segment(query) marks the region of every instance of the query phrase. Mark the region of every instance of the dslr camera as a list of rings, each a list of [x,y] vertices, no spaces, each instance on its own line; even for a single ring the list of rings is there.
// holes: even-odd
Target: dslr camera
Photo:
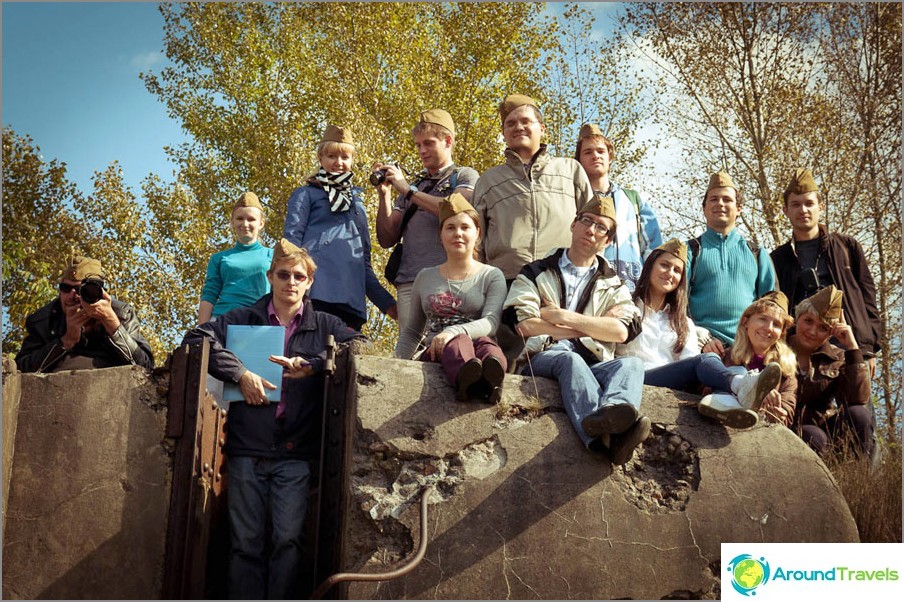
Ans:
[[[103,298],[104,282],[101,278],[94,276],[90,276],[84,279],[83,279],[78,289],[79,296],[88,304],[92,304]]]

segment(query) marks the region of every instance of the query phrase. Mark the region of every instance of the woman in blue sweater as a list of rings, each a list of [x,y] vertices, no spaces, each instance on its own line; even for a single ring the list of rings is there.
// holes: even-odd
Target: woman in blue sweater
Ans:
[[[262,204],[253,192],[244,192],[232,208],[230,223],[237,243],[231,248],[213,255],[208,264],[198,312],[198,324],[202,324],[235,308],[250,306],[271,290],[266,277],[274,251],[262,245],[258,239],[265,222]]]
[[[366,297],[384,313],[397,320],[395,299],[380,283],[371,266],[371,242],[366,215],[360,188],[352,186],[353,173],[351,169],[355,152],[351,131],[329,124],[317,149],[320,167],[305,185],[294,190],[289,199],[283,236],[294,244],[306,249],[318,266],[321,275],[313,284],[310,294],[314,308],[339,317],[349,326],[359,331],[367,320]]]

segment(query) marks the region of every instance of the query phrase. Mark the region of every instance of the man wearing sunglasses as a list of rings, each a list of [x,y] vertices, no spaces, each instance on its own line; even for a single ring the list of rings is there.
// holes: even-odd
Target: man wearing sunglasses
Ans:
[[[624,465],[630,460],[636,447],[651,434],[651,420],[639,413],[644,375],[643,362],[637,357],[614,358],[615,344],[629,342],[639,334],[641,325],[640,313],[632,301],[630,292],[603,255],[604,250],[616,237],[616,210],[611,196],[597,192],[572,221],[570,228],[571,245],[524,266],[513,283],[504,304],[503,321],[527,340],[526,347],[529,359],[521,374],[553,378],[558,381],[563,404],[573,427],[584,446],[591,451],[607,455],[613,465]]]
[[[245,401],[230,404],[225,450],[229,480],[228,513],[230,520],[231,549],[227,581],[230,599],[297,599],[305,516],[312,475],[312,465],[319,457],[326,343],[330,334],[338,343],[367,341],[364,337],[337,317],[314,309],[308,294],[313,283],[316,266],[307,251],[282,238],[275,248],[267,275],[272,291],[249,307],[236,308],[209,322],[199,325],[187,333],[182,344],[195,344],[206,338],[211,341],[208,372],[217,379],[238,384]],[[247,369],[225,345],[229,325],[285,326],[284,353],[268,359],[284,367],[280,402],[268,403],[267,390],[277,386]],[[269,523],[270,545],[264,543]]]
[[[131,306],[110,296],[106,290],[100,289],[100,298],[90,304],[78,294],[83,282],[90,279],[98,283],[103,281],[104,271],[99,261],[77,255],[67,262],[58,284],[58,297],[26,318],[27,335],[16,358],[18,369],[23,372],[53,372],[65,370],[90,369],[127,365],[138,365],[150,370],[154,364],[150,344],[140,335],[138,317]]]

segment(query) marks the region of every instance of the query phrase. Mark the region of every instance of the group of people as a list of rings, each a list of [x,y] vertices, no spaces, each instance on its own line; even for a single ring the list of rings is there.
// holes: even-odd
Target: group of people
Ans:
[[[210,258],[196,325],[182,342],[211,341],[209,372],[215,379],[238,384],[246,402],[230,405],[226,446],[231,530],[230,593],[240,598],[293,597],[313,462],[319,453],[317,424],[327,337],[343,342],[365,341],[366,299],[399,323],[396,357],[439,363],[458,401],[499,402],[507,372],[557,379],[568,418],[584,447],[623,466],[651,433],[652,423],[640,410],[643,384],[701,393],[699,412],[735,429],[751,428],[762,419],[790,427],[822,455],[843,443],[868,456],[874,439],[869,387],[882,334],[873,283],[859,242],[819,224],[824,200],[809,170],[795,170],[784,193],[784,211],[792,226],[791,239],[770,254],[736,229],[744,198],[727,172],[712,174],[702,200],[705,233],[693,240],[663,240],[655,211],[640,192],[619,186],[609,175],[616,148],[594,123],[580,127],[574,158],[551,157],[542,141],[546,129],[539,105],[532,98],[514,93],[498,105],[506,160],[481,174],[453,162],[456,132],[451,114],[439,108],[421,112],[411,134],[424,170],[411,180],[398,165],[377,163],[369,175],[379,197],[375,229],[380,247],[393,250],[393,270],[386,272],[395,296],[380,283],[371,266],[371,242],[361,188],[353,185],[354,139],[349,129],[328,125],[317,148],[318,169],[289,199],[283,237],[272,250],[259,242],[266,215],[258,197],[246,191],[233,206],[230,218],[236,245]],[[85,281],[104,278],[99,262],[79,256],[66,266],[59,284],[59,297],[27,319],[28,335],[17,358],[21,371],[41,371],[132,364],[152,368],[151,350],[139,333],[134,311],[102,290],[102,298],[88,302],[79,290]],[[284,368],[280,402],[271,404],[266,395],[276,385],[248,370],[225,345],[230,324],[285,326],[284,352],[269,359]],[[268,519],[271,533],[269,557],[264,556]]]

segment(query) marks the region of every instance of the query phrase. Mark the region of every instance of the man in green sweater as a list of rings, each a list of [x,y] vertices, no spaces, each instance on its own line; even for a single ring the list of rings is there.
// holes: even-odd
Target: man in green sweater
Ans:
[[[733,344],[738,322],[744,310],[756,299],[775,288],[775,272],[768,252],[743,237],[736,229],[736,222],[742,208],[742,197],[729,174],[720,171],[711,175],[702,206],[707,228],[702,235],[687,242],[690,252],[688,271],[689,310],[698,329],[703,351],[722,354],[724,347]]]

